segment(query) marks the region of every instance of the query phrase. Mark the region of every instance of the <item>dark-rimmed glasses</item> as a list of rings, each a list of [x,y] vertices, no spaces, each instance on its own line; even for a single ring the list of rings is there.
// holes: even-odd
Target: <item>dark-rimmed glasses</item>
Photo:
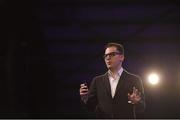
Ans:
[[[120,55],[122,53],[116,52],[113,52],[106,54],[102,57],[105,59],[107,59],[108,56],[111,58],[115,56],[116,55]]]

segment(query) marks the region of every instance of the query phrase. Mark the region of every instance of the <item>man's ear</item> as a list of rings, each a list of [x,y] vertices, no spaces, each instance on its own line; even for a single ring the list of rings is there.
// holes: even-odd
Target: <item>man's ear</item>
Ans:
[[[124,55],[120,55],[120,60],[123,61],[124,61],[125,58]]]

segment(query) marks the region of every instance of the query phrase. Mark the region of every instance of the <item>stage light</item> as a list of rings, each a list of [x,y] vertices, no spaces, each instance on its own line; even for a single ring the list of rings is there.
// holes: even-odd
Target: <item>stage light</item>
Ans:
[[[149,73],[148,79],[149,83],[153,85],[155,85],[159,83],[159,76],[155,73],[151,73],[150,75]]]

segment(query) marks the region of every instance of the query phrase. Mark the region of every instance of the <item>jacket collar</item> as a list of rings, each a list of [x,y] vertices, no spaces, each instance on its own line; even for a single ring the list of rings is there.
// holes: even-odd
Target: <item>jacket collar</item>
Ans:
[[[114,97],[114,99],[117,95],[117,93],[118,95],[120,91],[120,95],[122,91],[118,89],[121,89],[123,84],[126,77],[127,72],[128,71],[124,70],[123,71],[120,78],[118,83],[117,86],[116,91]],[[107,71],[104,75],[104,78],[103,79],[105,88],[110,97],[112,98],[111,93],[111,88],[108,75],[108,73]]]

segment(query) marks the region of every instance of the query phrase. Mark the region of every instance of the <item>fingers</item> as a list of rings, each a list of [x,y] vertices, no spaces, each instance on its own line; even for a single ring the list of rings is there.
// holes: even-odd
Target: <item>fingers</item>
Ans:
[[[133,89],[133,93],[136,94],[138,93],[138,88],[137,90],[134,86]]]
[[[141,99],[141,92],[138,91],[138,89],[136,89],[135,85],[133,88],[132,94],[128,93],[128,101],[129,99],[128,103],[135,104],[137,104]]]
[[[87,88],[87,85],[83,84],[80,84],[80,87],[83,88]]]
[[[84,93],[88,92],[88,89],[86,88],[80,88],[80,93]]]
[[[140,102],[141,98],[140,96],[135,96],[131,95],[129,96],[128,97],[128,103],[132,104],[136,104]]]
[[[79,87],[83,86],[86,86],[84,83],[79,85],[81,86]]]
[[[85,84],[81,84],[80,87],[80,91],[79,89],[80,93],[81,97],[83,95],[87,95],[88,93],[88,88]]]
[[[80,89],[80,95],[87,95],[88,93],[88,89]]]
[[[131,98],[131,94],[129,92],[128,94],[128,98],[130,99]]]
[[[81,96],[87,95],[89,93],[80,93]]]
[[[136,89],[135,85],[133,88],[133,94],[137,95],[135,96],[140,96],[141,94],[142,93],[137,90],[139,89]]]

